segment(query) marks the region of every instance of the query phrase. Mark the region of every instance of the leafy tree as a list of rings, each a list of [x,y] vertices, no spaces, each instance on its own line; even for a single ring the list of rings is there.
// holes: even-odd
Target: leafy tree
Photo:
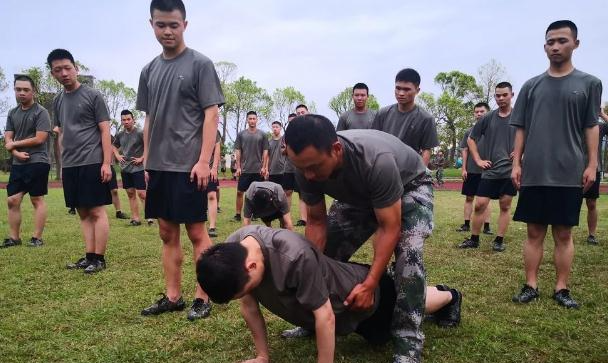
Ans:
[[[220,83],[225,99],[225,104],[220,110],[220,125],[218,125],[221,129],[220,133],[223,146],[225,142],[229,115],[232,111],[231,107],[235,102],[234,95],[229,85],[237,69],[237,65],[231,62],[225,61],[219,61],[214,64]]]
[[[136,91],[132,88],[125,85],[122,81],[118,82],[111,80],[101,80],[95,83],[95,87],[103,96],[109,111],[111,126],[114,130],[114,134],[118,132],[121,128],[120,113],[123,109],[129,109],[134,115],[134,119],[141,117],[141,113],[135,109],[136,95]]]
[[[331,109],[335,112],[337,117],[339,118],[341,114],[355,107],[352,98],[353,87],[347,87],[341,92],[337,95],[331,98],[328,105],[330,109]],[[368,108],[374,110],[379,110],[379,104],[376,98],[373,94],[369,94],[367,105]]]
[[[6,76],[3,69],[0,67],[0,115],[5,115],[9,108],[9,103],[7,98],[1,96],[9,87],[9,84],[6,79]]]
[[[284,88],[276,88],[272,94],[273,110],[272,117],[277,120],[285,124],[290,113],[294,112],[295,107],[299,104],[305,104],[306,102],[304,95],[293,87],[289,86]]]
[[[266,90],[257,86],[256,82],[241,76],[235,81],[226,86],[228,93],[230,93],[229,99],[226,99],[226,103],[231,102],[228,106],[229,111],[232,116],[232,119],[235,125],[234,129],[237,134],[246,127],[246,113],[251,110],[255,111],[263,118],[268,119],[270,113],[272,101]]]
[[[436,98],[432,93],[421,93],[418,97],[418,102],[428,111],[433,115],[438,125],[438,131],[441,145],[448,149],[448,156],[451,164],[454,160],[458,143],[467,127],[470,126],[471,112],[474,105],[482,96],[482,91],[481,87],[477,85],[474,77],[465,73],[458,71],[452,71],[450,72],[440,72],[434,79],[435,83],[439,85],[441,89],[441,94]]]
[[[482,90],[482,96],[480,100],[487,103],[494,108],[496,105],[493,97],[495,88],[497,84],[503,81],[508,81],[508,76],[505,67],[493,58],[489,62],[479,67],[478,72],[478,83]]]

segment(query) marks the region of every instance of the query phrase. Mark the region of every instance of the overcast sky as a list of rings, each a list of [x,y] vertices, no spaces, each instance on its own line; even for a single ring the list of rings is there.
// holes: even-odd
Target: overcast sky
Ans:
[[[456,70],[475,75],[479,66],[494,58],[505,66],[516,91],[527,79],[544,71],[549,64],[543,50],[544,32],[549,22],[560,19],[572,19],[578,26],[581,46],[575,53],[574,64],[578,68],[608,82],[608,55],[605,0],[575,1],[402,1],[282,1],[274,0],[186,1],[188,27],[185,34],[186,44],[216,61],[230,61],[238,65],[237,75],[252,79],[270,92],[278,87],[293,86],[317,104],[317,111],[335,120],[336,116],[327,106],[329,99],[348,86],[360,81],[367,83],[382,105],[393,103],[394,76],[399,69],[409,67],[417,69],[422,77],[421,91],[438,92],[432,80],[438,72]],[[122,81],[136,89],[141,68],[161,51],[149,23],[149,1],[139,0],[44,0],[32,1],[0,0],[0,10],[5,26],[0,37],[0,66],[12,81],[12,74],[30,66],[43,65],[48,54],[53,48],[66,48],[98,78]]]

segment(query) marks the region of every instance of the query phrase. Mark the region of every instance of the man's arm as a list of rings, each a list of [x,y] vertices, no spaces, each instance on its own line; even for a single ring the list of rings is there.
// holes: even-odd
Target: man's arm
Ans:
[[[210,174],[209,162],[211,157],[211,154],[215,146],[215,142],[217,134],[217,124],[216,120],[218,116],[218,106],[215,105],[205,108],[204,113],[204,118],[202,130],[202,142],[201,149],[198,161],[193,167],[190,174],[190,181],[196,181],[199,190],[206,188]]]
[[[10,151],[16,148],[24,148],[37,146],[42,144],[47,141],[48,135],[48,131],[37,131],[35,136],[30,138],[25,139],[16,141],[13,140],[13,136],[14,136],[12,131],[6,131],[5,135],[5,139],[6,143],[5,144],[6,148]],[[11,136],[10,141],[7,136],[10,132]]]
[[[307,204],[307,221],[305,229],[305,237],[310,241],[322,252],[324,251],[326,243],[327,233],[327,218],[326,207],[324,198],[322,198],[320,202],[312,206]]]
[[[423,149],[421,154],[423,161],[424,165],[428,167],[431,157],[431,149]]]
[[[235,155],[236,167],[236,171],[235,176],[238,177],[241,175],[241,150],[239,149],[235,149]]]
[[[476,141],[469,136],[467,140],[467,144],[469,152],[473,158],[473,159],[479,167],[485,170],[491,168],[492,164],[491,161],[487,160],[482,160],[478,151],[477,145]]]
[[[329,298],[320,308],[313,311],[313,314],[315,318],[315,328],[317,348],[318,351],[317,356],[317,363],[331,363],[334,361],[335,339],[335,317]]]
[[[109,182],[111,178],[111,171],[110,167],[112,159],[112,149],[110,131],[110,121],[103,121],[98,123],[98,126],[101,134],[101,138],[103,154],[103,161],[101,169],[101,178],[103,183]]]
[[[381,277],[385,270],[393,254],[401,233],[401,198],[389,206],[384,208],[374,209],[378,225],[373,242],[374,254],[373,261],[366,279],[361,283],[356,285],[350,293],[345,302],[345,305],[349,306],[354,310],[369,310],[373,305],[374,292],[378,285]]]
[[[252,335],[256,350],[256,358],[254,359],[243,362],[256,363],[269,363],[269,355],[265,320],[259,308],[258,303],[252,295],[245,295],[240,300],[240,311]]]
[[[595,183],[598,160],[599,129],[600,128],[596,125],[585,129],[585,138],[587,146],[587,150],[588,160],[587,166],[583,174],[583,178],[582,182],[583,186],[583,190],[586,191]]]
[[[269,154],[268,150],[264,150],[263,152],[262,159],[262,166],[261,175],[265,178],[269,177],[268,176],[268,170],[269,164],[268,166],[269,160]]]
[[[27,161],[29,158],[29,153],[19,151],[15,146],[14,148],[14,143],[13,139],[14,133],[13,131],[5,131],[5,146],[8,151],[10,151],[13,156],[22,161]]]
[[[462,160],[462,178],[465,182],[468,176],[468,173],[466,169],[467,162],[468,158],[468,148],[464,148],[461,150]]]
[[[511,179],[514,186],[519,190],[521,186],[521,160],[524,150],[525,129],[518,127],[517,126],[516,130],[514,142]]]
[[[290,211],[282,216],[282,219],[284,228],[289,230],[293,231],[294,229],[292,221]]]
[[[125,159],[123,155],[121,155],[119,150],[116,146],[112,145],[112,152],[114,156],[119,163],[124,163],[125,161]]]
[[[213,181],[217,181],[218,179],[218,167],[220,163],[220,155],[221,149],[220,142],[216,142],[215,146],[213,164],[210,173],[212,182]]]

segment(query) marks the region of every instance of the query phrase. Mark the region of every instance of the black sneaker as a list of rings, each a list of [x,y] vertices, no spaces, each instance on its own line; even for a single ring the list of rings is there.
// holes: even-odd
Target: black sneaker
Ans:
[[[83,257],[76,261],[77,262],[67,264],[66,267],[68,269],[85,269],[93,262]]]
[[[21,245],[22,243],[23,242],[19,239],[6,238],[0,246],[0,248],[6,248]]]
[[[505,251],[506,248],[503,241],[499,241],[495,240],[493,243],[492,248],[492,250],[497,252],[501,252]]]
[[[140,226],[142,225],[141,221],[137,220],[131,220],[129,223],[130,226]]]
[[[44,245],[43,240],[33,237],[32,237],[28,245],[30,247],[40,247]]]
[[[306,226],[306,221],[300,219],[300,220],[297,221],[295,225],[296,226],[301,226],[299,227]]]
[[[93,274],[101,271],[105,269],[106,265],[105,261],[96,260],[92,262],[84,269],[84,274]]]
[[[216,237],[218,236],[216,228],[209,228],[208,233],[209,236],[212,237]]]
[[[116,211],[116,218],[119,219],[129,219],[129,218],[126,214],[121,211]]]
[[[233,222],[241,222],[241,216],[239,215],[235,215],[232,219]]]
[[[451,301],[450,304],[445,306],[434,314],[436,318],[436,322],[438,326],[446,328],[451,327],[455,327],[459,325],[461,318],[461,312],[462,296],[461,292],[455,289],[449,289],[449,291],[455,292],[456,297],[456,301]]]
[[[586,241],[588,244],[593,245],[598,245],[599,243],[595,237],[596,236],[590,235],[589,235]]]
[[[464,225],[462,225],[457,229],[455,230],[458,232],[469,232],[470,230],[470,225],[462,224]]]
[[[457,246],[457,248],[463,249],[474,248],[478,248],[479,246],[479,242],[475,242],[471,239],[469,238],[465,240],[462,243]]]
[[[76,214],[76,209],[74,208],[70,208],[68,211],[69,214],[74,215]]]
[[[222,211],[220,207],[218,205],[217,209],[217,213],[222,213]]]
[[[296,327],[292,329],[285,330],[281,333],[281,337],[285,339],[302,338],[311,336],[315,333],[311,331],[301,327]]]
[[[571,308],[578,309],[579,307],[578,303],[570,296],[570,291],[567,289],[562,289],[554,293],[553,298],[558,304],[567,308]]]
[[[484,228],[482,233],[488,235],[492,235],[494,234],[491,230],[490,228]]]
[[[539,295],[538,288],[533,288],[530,286],[526,284],[524,284],[519,294],[512,297],[512,301],[515,302],[523,303],[527,303],[531,302],[531,301],[539,298]]]
[[[205,302],[203,299],[198,298],[194,299],[194,300],[190,310],[187,317],[189,321],[193,321],[199,319],[208,317],[210,315],[212,307],[210,302]]]
[[[147,316],[150,315],[158,315],[167,312],[177,311],[181,311],[185,309],[185,304],[181,296],[176,302],[171,302],[168,297],[164,294],[159,294],[163,296],[158,300],[158,301],[146,308],[141,311],[141,315]]]
[[[154,225],[154,220],[152,219],[148,219],[147,221],[147,225],[150,226]]]

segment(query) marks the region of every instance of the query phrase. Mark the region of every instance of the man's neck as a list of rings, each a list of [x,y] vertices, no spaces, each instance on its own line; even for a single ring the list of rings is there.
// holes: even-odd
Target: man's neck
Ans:
[[[273,140],[279,140],[281,139],[281,135],[274,135],[273,133]]]
[[[366,113],[368,109],[366,108],[368,107],[364,106],[360,108],[359,108],[355,106],[354,111],[357,113]]]
[[[256,132],[257,130],[257,126],[252,128],[250,127],[249,126],[247,130],[252,133]]]
[[[409,112],[413,110],[416,106],[415,102],[411,102],[413,103],[402,104],[398,103],[398,110],[401,112]]]
[[[567,75],[571,73],[574,69],[574,67],[571,60],[568,60],[568,61],[560,63],[550,63],[550,66],[548,70],[548,74],[551,76],[556,77],[562,77]]]
[[[163,48],[163,59],[169,60],[177,57],[184,51],[185,51],[186,47],[185,43],[183,43],[175,48]]]
[[[125,130],[127,133],[131,133],[134,129],[134,127],[131,127],[130,129],[126,127],[125,126]]]
[[[68,87],[64,86],[64,90],[68,93],[71,93],[75,91],[79,88],[80,88],[81,84],[79,81],[76,81],[72,86]]]
[[[20,108],[25,111],[33,107],[35,102],[34,101],[33,99],[26,103],[22,103],[20,104]]]
[[[499,116],[502,117],[506,117],[510,115],[512,110],[512,107],[510,103],[508,106],[503,107],[499,107],[498,112]]]

